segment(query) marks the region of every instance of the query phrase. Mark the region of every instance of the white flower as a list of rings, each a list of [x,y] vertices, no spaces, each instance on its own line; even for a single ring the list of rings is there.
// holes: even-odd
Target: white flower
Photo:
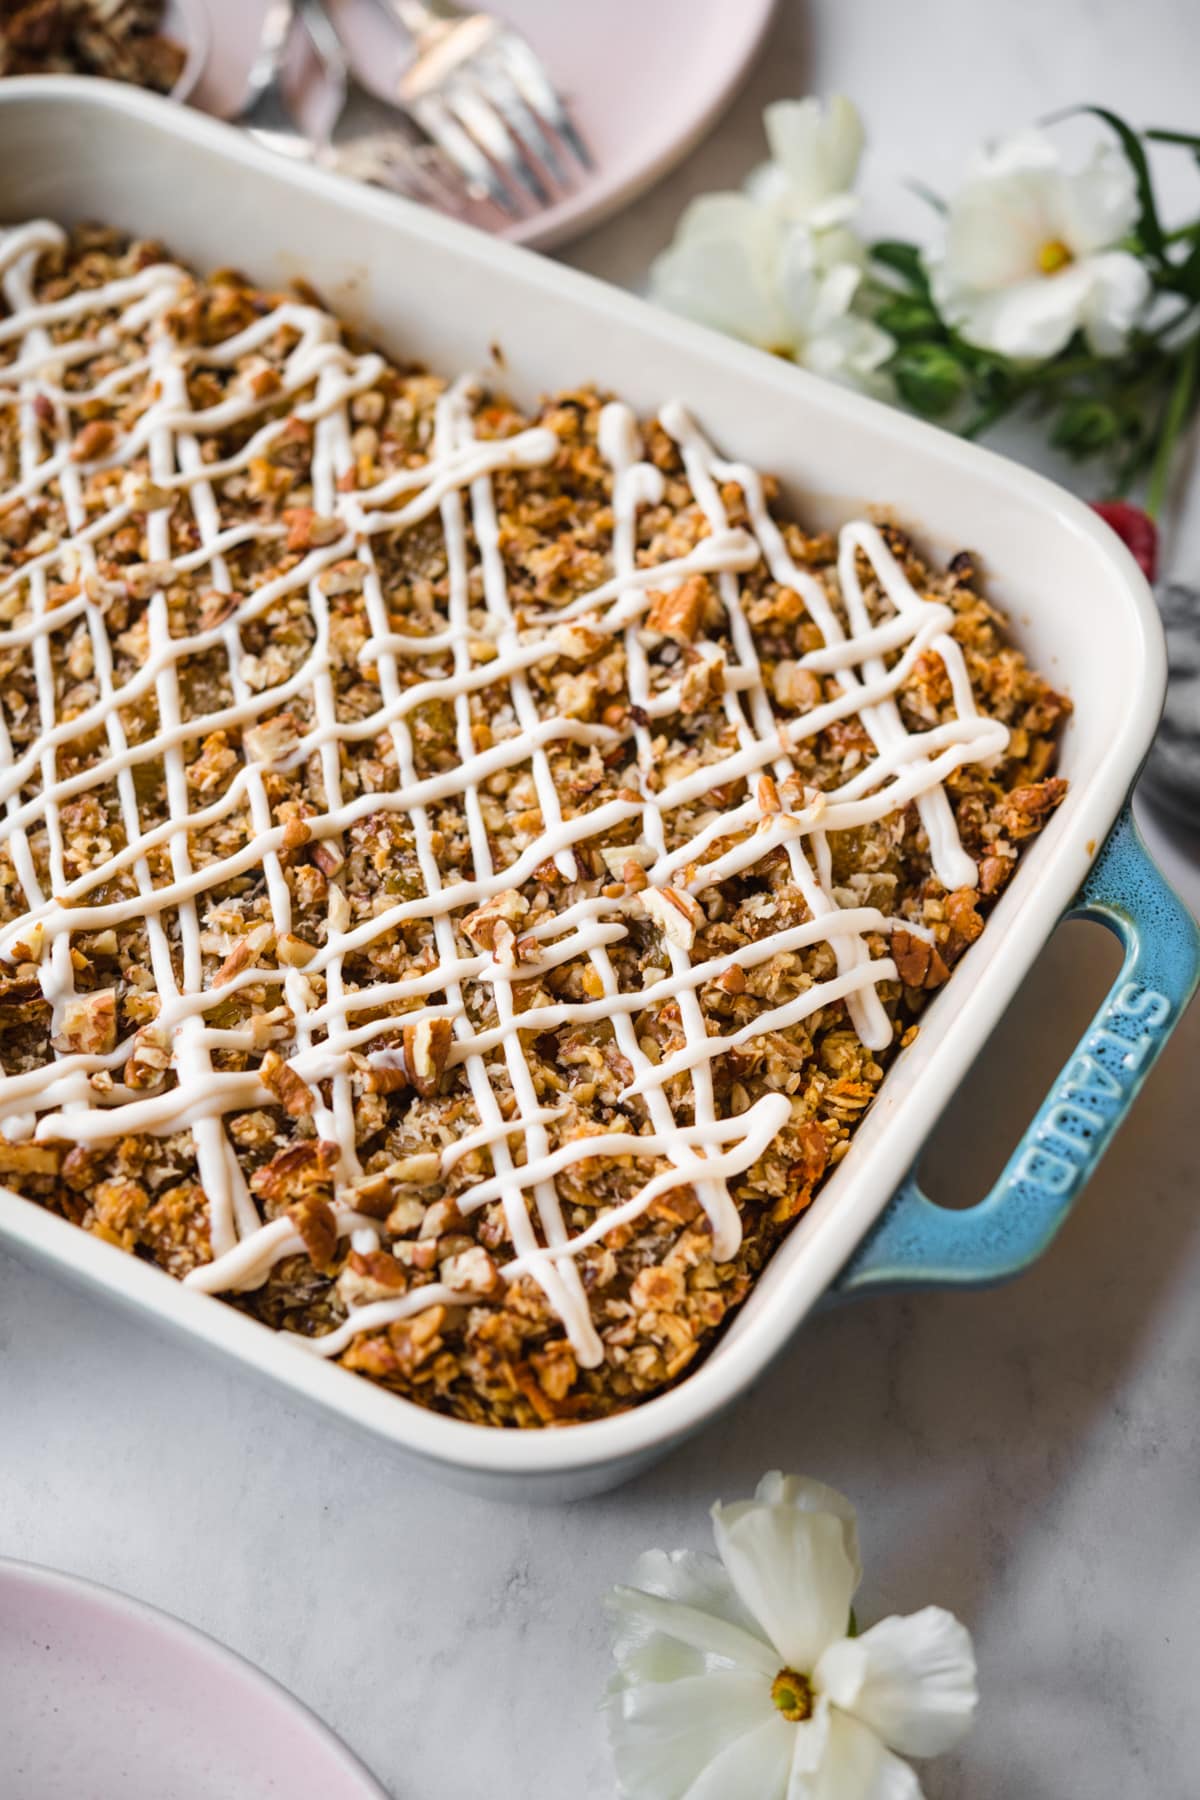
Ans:
[[[752,199],[790,221],[805,223],[817,232],[843,224],[858,207],[853,191],[864,144],[864,132],[859,112],[845,96],[835,95],[824,110],[817,98],[776,102],[764,111],[764,129],[773,158],[754,171],[746,181],[746,192]]]
[[[870,386],[895,346],[889,335],[851,309],[861,280],[861,269],[846,259],[825,263],[819,237],[802,224],[791,224],[742,193],[702,196],[685,211],[672,246],[657,259],[651,270],[652,294],[660,303],[745,341],[786,356],[817,373],[851,385]]]
[[[816,99],[778,103],[767,109],[763,120],[774,158],[752,173],[743,192],[705,195],[685,209],[673,243],[651,267],[651,293],[662,304],[757,346],[788,357],[819,374],[848,385],[879,389],[887,386],[879,371],[896,346],[888,334],[855,311],[863,259],[862,245],[846,225],[857,203],[851,191],[864,141],[860,118],[849,100],[836,96],[825,111]]]
[[[650,1552],[637,1563],[634,1587],[617,1588],[610,1597],[618,1668],[610,1693],[610,1731],[623,1800],[920,1800],[916,1774],[895,1752],[924,1757],[951,1748],[968,1730],[978,1700],[970,1635],[950,1614],[934,1606],[910,1617],[885,1619],[858,1637],[846,1636],[852,1599],[861,1577],[854,1509],[842,1495],[817,1483],[773,1473],[760,1483],[755,1500],[712,1508],[718,1558],[684,1552]]]
[[[1043,133],[1031,130],[975,155],[964,186],[949,205],[943,246],[929,261],[934,297],[944,316],[974,345],[1016,360],[1042,360],[1056,355],[1080,329],[1096,355],[1117,355],[1152,292],[1149,274],[1133,254],[1115,247],[1133,229],[1139,211],[1135,183],[1127,161],[1111,144],[1097,147],[1081,170],[1067,172],[1057,145]]]

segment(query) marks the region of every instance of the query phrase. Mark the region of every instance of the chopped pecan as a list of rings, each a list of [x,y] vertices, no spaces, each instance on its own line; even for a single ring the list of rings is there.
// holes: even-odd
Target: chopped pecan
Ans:
[[[676,1311],[683,1300],[684,1290],[683,1276],[677,1271],[654,1265],[639,1271],[630,1288],[630,1301],[639,1312]]]
[[[282,517],[289,531],[284,546],[289,552],[304,551],[334,543],[345,534],[345,526],[337,519],[318,515],[311,507],[284,508]]]
[[[298,729],[295,717],[289,712],[285,711],[242,730],[243,750],[248,760],[256,764],[270,765],[288,756],[296,747],[298,740]]]
[[[409,1284],[409,1277],[403,1265],[389,1252],[379,1250],[363,1253],[352,1249],[336,1283],[339,1296],[348,1307],[394,1298],[405,1292]]]
[[[53,1047],[63,1053],[78,1053],[92,1055],[104,1055],[115,1049],[117,1037],[116,990],[109,988],[72,996],[63,1005],[61,1030],[52,1038]]]
[[[422,1097],[428,1097],[436,1092],[452,1043],[453,1033],[450,1020],[443,1017],[421,1019],[402,1028],[405,1065],[413,1086]]]
[[[62,1163],[61,1174],[65,1185],[75,1193],[83,1193],[89,1188],[94,1180],[101,1153],[96,1146],[75,1145],[67,1154]]]
[[[42,921],[36,920],[26,927],[21,939],[13,942],[10,946],[10,954],[16,963],[39,963],[42,954],[45,938],[45,928]]]
[[[725,661],[723,655],[705,658],[698,656],[686,669],[680,683],[680,710],[686,717],[702,711],[721,698],[725,690]]]
[[[386,1218],[391,1208],[393,1196],[393,1185],[388,1172],[379,1172],[361,1178],[344,1190],[343,1198],[353,1210],[378,1219]]]
[[[573,622],[559,626],[554,635],[554,643],[562,655],[570,661],[581,662],[589,660],[604,646],[606,640],[597,632],[582,624]]]
[[[339,1237],[335,1216],[331,1207],[325,1200],[314,1194],[307,1194],[287,1207],[287,1214],[302,1238],[314,1268],[323,1273],[329,1273],[336,1259]]]
[[[419,1235],[422,1240],[437,1239],[451,1231],[453,1227],[463,1223],[454,1196],[445,1196],[434,1201],[425,1209],[420,1228]]]
[[[110,420],[94,419],[82,426],[72,441],[70,454],[73,461],[82,463],[100,459],[111,450],[116,441],[117,433],[116,427]]]
[[[200,612],[199,621],[202,630],[213,629],[230,617],[240,603],[241,597],[237,592],[227,592],[211,589],[202,593],[199,598]]]
[[[294,968],[304,968],[316,954],[316,946],[292,932],[282,932],[277,939],[276,950],[279,963]]]
[[[269,1201],[277,1202],[302,1195],[305,1189],[329,1183],[338,1158],[338,1150],[336,1144],[314,1139],[307,1139],[285,1149],[252,1175],[250,1184],[253,1191]]]
[[[772,1220],[777,1223],[784,1223],[796,1216],[811,1203],[814,1187],[826,1170],[829,1159],[829,1139],[817,1120],[809,1120],[800,1125],[795,1132],[796,1155],[788,1170],[789,1180],[793,1185],[788,1193],[774,1204],[771,1211]]]
[[[403,1157],[389,1166],[386,1172],[391,1181],[418,1185],[431,1185],[439,1180],[441,1172],[441,1159],[437,1152],[427,1151]]]
[[[980,865],[980,892],[986,896],[991,896],[998,892],[1008,879],[1015,865],[1014,859],[993,854],[985,857]]]
[[[998,809],[998,818],[1008,836],[1017,842],[1033,835],[1041,829],[1050,813],[1060,804],[1067,792],[1068,784],[1063,778],[1052,777],[1038,783],[1014,789],[1001,803]]]
[[[310,1116],[315,1106],[315,1097],[311,1088],[275,1050],[269,1050],[264,1056],[258,1070],[259,1079],[292,1117]]]
[[[578,1371],[574,1355],[568,1342],[564,1339],[549,1341],[541,1351],[534,1351],[529,1359],[536,1373],[541,1389],[552,1402],[562,1402],[577,1379]]]
[[[11,1143],[0,1137],[0,1175],[17,1174],[53,1174],[58,1170],[62,1154],[62,1147],[58,1145],[31,1142]]]
[[[974,889],[964,888],[953,891],[945,901],[946,917],[956,936],[966,944],[975,942],[984,929],[984,921],[977,909],[977,895]]]
[[[131,471],[125,477],[122,483],[122,497],[133,510],[145,512],[162,510],[172,505],[175,497],[172,491],[160,486],[144,473]]]
[[[504,1284],[498,1266],[483,1247],[476,1245],[442,1259],[440,1266],[441,1279],[454,1291],[478,1298],[492,1298],[502,1291]]]
[[[694,574],[676,588],[664,591],[657,590],[647,593],[650,605],[645,618],[647,628],[686,644],[696,641],[708,606],[711,590],[707,577]]]
[[[311,853],[311,861],[328,877],[333,877],[343,866],[345,858],[338,844],[332,838],[319,841],[314,847]]]
[[[237,754],[229,746],[226,732],[222,730],[206,735],[202,742],[201,753],[186,769],[188,782],[202,794],[214,791],[239,764]]]
[[[364,1076],[364,1085],[368,1093],[386,1095],[400,1091],[411,1085],[407,1068],[403,1063],[375,1061],[369,1064]]]
[[[344,1366],[385,1380],[389,1378],[411,1379],[422,1365],[433,1357],[442,1346],[441,1331],[447,1316],[447,1308],[439,1304],[427,1308],[414,1316],[392,1323],[385,1331],[367,1334],[355,1340],[341,1360]]]
[[[170,1065],[170,1038],[165,1028],[154,1021],[138,1029],[134,1037],[131,1053],[124,1066],[123,1077],[126,1085],[136,1090],[143,1090],[157,1087],[163,1080]]]
[[[106,1229],[106,1233],[127,1248],[132,1248],[139,1227],[149,1206],[149,1194],[141,1184],[132,1180],[120,1178],[100,1183],[96,1188],[92,1200],[95,1217]]]
[[[784,660],[776,665],[772,679],[772,684],[775,697],[781,705],[806,713],[819,705],[823,697],[823,689],[820,677],[813,671],[792,660]]]
[[[212,978],[212,986],[216,988],[226,984],[251,964],[255,953],[249,938],[243,938],[234,946]]]
[[[502,923],[511,927],[521,921],[529,911],[529,903],[518,890],[508,889],[491,897],[476,910],[466,915],[460,922],[461,931],[476,947],[490,951],[495,950],[497,929]]]
[[[949,971],[935,944],[902,928],[893,930],[891,941],[892,955],[904,986],[915,989],[930,989],[938,987],[948,979]]]
[[[694,898],[673,887],[656,888],[647,886],[639,895],[641,905],[669,942],[684,950],[690,949],[695,939],[697,929],[704,922],[705,914]]]

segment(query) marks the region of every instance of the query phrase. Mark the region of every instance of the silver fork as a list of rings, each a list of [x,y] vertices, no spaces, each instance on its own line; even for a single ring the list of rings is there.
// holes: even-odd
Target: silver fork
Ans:
[[[468,12],[448,0],[377,0],[412,36],[416,54],[398,83],[398,100],[459,170],[472,190],[484,195],[512,217],[520,214],[511,182],[537,205],[549,205],[553,196],[545,176],[560,187],[569,184],[558,146],[562,144],[585,170],[592,166],[591,157],[540,59],[518,33],[487,12]]]
[[[272,0],[264,19],[259,44],[247,81],[246,95],[235,119],[257,142],[276,152],[454,210],[460,210],[465,197],[440,154],[396,131],[368,133],[334,144],[333,132],[345,107],[352,79],[342,47],[318,0]],[[302,28],[322,76],[322,115],[312,134],[297,124],[283,86],[284,55],[296,27]]]

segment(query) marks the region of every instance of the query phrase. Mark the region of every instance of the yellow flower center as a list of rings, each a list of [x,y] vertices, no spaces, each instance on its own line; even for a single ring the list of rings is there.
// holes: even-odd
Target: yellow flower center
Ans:
[[[813,1691],[809,1677],[788,1668],[782,1668],[771,1685],[771,1699],[784,1718],[793,1722],[799,1722],[810,1718],[813,1708]]]
[[[1062,240],[1056,238],[1044,242],[1038,251],[1037,262],[1039,270],[1046,275],[1054,275],[1071,264],[1074,259],[1072,251]]]

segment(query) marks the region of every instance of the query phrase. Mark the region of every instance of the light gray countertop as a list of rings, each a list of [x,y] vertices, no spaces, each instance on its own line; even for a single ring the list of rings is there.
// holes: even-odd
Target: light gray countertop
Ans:
[[[984,1695],[979,1727],[960,1755],[927,1771],[930,1800],[1063,1800],[1064,1795],[1181,1797],[1194,1791],[1200,1744],[1194,1670],[1200,1647],[1200,1196],[1196,1174],[1200,1007],[1185,1022],[1103,1167],[1049,1255],[1018,1284],[986,1294],[872,1300],[820,1316],[729,1419],[638,1482],[609,1497],[557,1510],[497,1506],[443,1491],[218,1364],[0,1255],[0,1552],[73,1570],[146,1599],[210,1631],[273,1673],[342,1733],[399,1800],[604,1796],[612,1790],[597,1703],[608,1669],[600,1596],[645,1545],[708,1545],[708,1503],[747,1493],[768,1466],[813,1473],[844,1488],[860,1506],[865,1544],[864,1619],[937,1601],[956,1609],[976,1633]],[[635,283],[689,193],[735,180],[760,156],[757,110],[772,95],[844,88],[860,100],[893,193],[905,170],[947,186],[974,139],[1082,98],[1124,107],[1136,121],[1192,126],[1198,26],[1189,0],[1008,1],[927,0],[923,4],[785,5],[767,55],[736,107],[680,172],[573,250],[572,261]],[[1070,926],[1056,937],[942,1125],[926,1164],[934,1193],[981,1192],[1110,979],[1117,954],[1099,927]],[[1200,843],[1153,838],[1192,906],[1200,909]]]

